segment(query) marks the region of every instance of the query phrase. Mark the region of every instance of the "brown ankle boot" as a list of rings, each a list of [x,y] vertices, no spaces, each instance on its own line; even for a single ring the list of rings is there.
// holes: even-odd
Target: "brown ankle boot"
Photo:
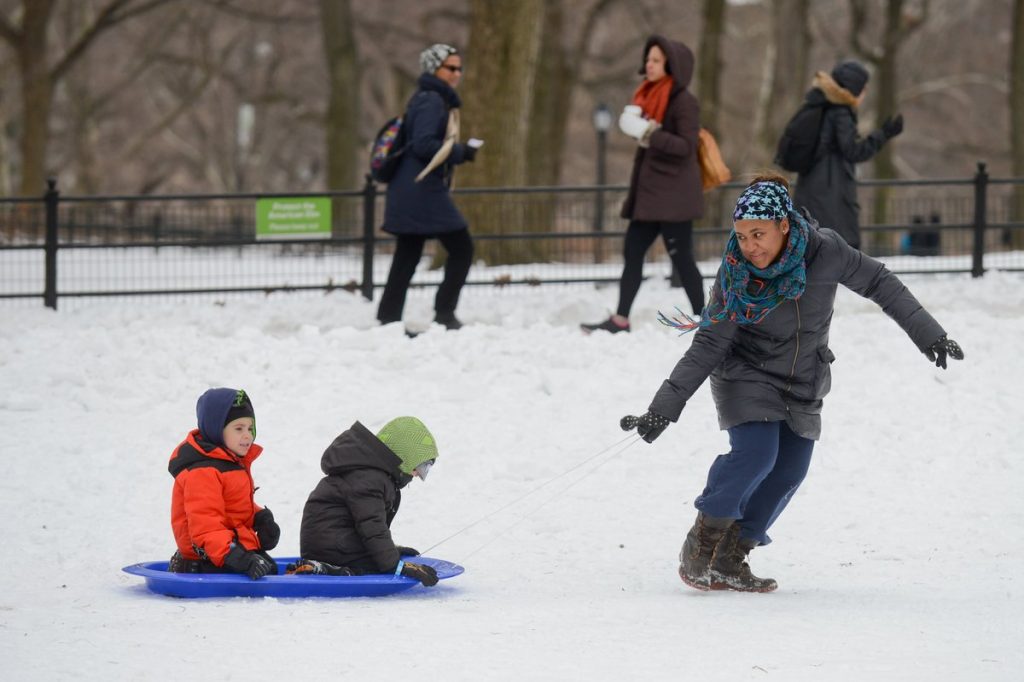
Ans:
[[[679,555],[680,564],[678,571],[680,577],[688,586],[705,591],[712,589],[709,571],[715,548],[723,538],[729,528],[733,526],[734,520],[730,518],[719,518],[707,516],[701,512],[697,516],[695,523],[688,533]]]
[[[728,590],[746,592],[771,592],[778,588],[776,580],[769,578],[760,578],[753,575],[747,561],[748,553],[758,544],[751,540],[739,538],[739,526],[733,525],[727,531],[714,549],[709,571],[709,590]]]

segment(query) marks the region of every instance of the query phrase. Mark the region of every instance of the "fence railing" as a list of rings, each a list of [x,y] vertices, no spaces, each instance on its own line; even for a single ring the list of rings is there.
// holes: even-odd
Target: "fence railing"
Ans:
[[[55,309],[60,298],[216,294],[347,289],[369,298],[385,282],[394,240],[378,228],[383,216],[383,191],[370,181],[359,191],[311,193],[134,196],[62,196],[52,181],[45,195],[37,198],[0,199],[0,301],[38,300]],[[627,224],[617,210],[627,190],[625,186],[591,186],[460,189],[453,196],[472,227],[478,259],[467,284],[496,286],[612,282],[620,277],[622,241]],[[982,163],[972,178],[933,180],[874,180],[859,183],[863,250],[882,259],[896,273],[969,273],[977,278],[989,270],[1024,270],[1024,222],[1021,211],[1024,179],[990,179]],[[731,207],[745,184],[732,182],[706,194],[705,216],[695,224],[694,251],[704,277],[713,277],[731,224]],[[260,201],[282,199],[330,205],[314,238],[283,233],[264,240]],[[432,286],[441,280],[437,269],[420,268],[412,286]],[[650,261],[669,267],[660,243],[647,255]],[[436,263],[442,254],[427,252]]]

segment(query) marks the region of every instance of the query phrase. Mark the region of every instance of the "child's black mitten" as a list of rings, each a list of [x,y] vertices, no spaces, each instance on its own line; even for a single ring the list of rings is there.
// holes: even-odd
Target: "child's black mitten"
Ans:
[[[244,573],[251,579],[255,580],[270,574],[277,575],[277,567],[275,562],[264,554],[247,550],[239,544],[233,542],[231,548],[224,560],[224,566],[238,573]]]
[[[269,508],[265,508],[255,514],[254,521],[254,529],[259,537],[261,548],[267,551],[274,549],[277,545],[279,541],[281,532],[279,525],[275,522],[273,515]]]
[[[405,562],[401,570],[401,575],[412,578],[417,580],[426,586],[433,586],[437,584],[438,580],[436,570],[430,566],[421,564]]]

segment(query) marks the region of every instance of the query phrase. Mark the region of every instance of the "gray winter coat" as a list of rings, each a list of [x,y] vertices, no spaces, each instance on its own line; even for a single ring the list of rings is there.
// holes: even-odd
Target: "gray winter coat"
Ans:
[[[805,96],[808,102],[826,100],[832,105],[825,110],[814,163],[809,172],[798,175],[794,195],[794,206],[806,208],[819,225],[835,230],[853,247],[860,248],[859,207],[857,196],[855,164],[868,161],[879,151],[887,140],[880,129],[861,139],[857,132],[856,97],[838,85],[827,73],[819,72],[815,78],[812,90]]]
[[[702,182],[697,157],[699,134],[699,105],[697,99],[687,89],[691,81],[694,67],[694,55],[686,45],[657,36],[653,36],[646,41],[643,54],[645,58],[651,46],[657,44],[666,55],[668,70],[674,82],[666,112],[660,127],[650,135],[647,147],[639,146],[635,154],[628,194],[622,206],[621,217],[630,220],[660,222],[682,222],[702,217],[704,205]]]
[[[358,421],[352,427],[339,435],[323,453],[321,467],[326,475],[311,493],[304,507],[300,530],[300,551],[302,558],[317,560],[370,572],[389,572],[394,570],[400,557],[390,533],[390,525],[401,503],[400,491],[412,478],[400,471],[401,459]]]
[[[692,344],[658,391],[649,409],[676,422],[687,400],[710,375],[721,430],[749,422],[785,421],[801,437],[818,440],[821,429],[820,415],[824,399],[831,387],[830,366],[835,357],[827,344],[838,283],[878,304],[908,335],[923,352],[945,332],[897,277],[879,262],[850,247],[833,230],[812,226],[805,255],[807,280],[806,289],[800,299],[784,301],[759,324],[742,326],[726,320],[696,331]],[[717,277],[712,300],[723,300]]]

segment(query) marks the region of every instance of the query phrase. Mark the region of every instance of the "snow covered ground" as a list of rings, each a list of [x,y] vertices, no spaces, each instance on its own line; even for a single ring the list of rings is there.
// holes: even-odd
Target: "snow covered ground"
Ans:
[[[59,312],[14,305],[0,313],[0,529],[5,559],[0,578],[0,679],[291,679],[622,680],[1020,680],[1024,674],[1024,462],[1024,277],[993,273],[978,281],[962,276],[907,277],[905,281],[966,351],[966,360],[943,372],[928,363],[894,323],[869,302],[841,290],[832,332],[833,388],[808,480],[773,530],[774,543],[753,553],[754,572],[780,581],[774,594],[701,593],[686,588],[675,575],[677,553],[712,458],[727,449],[706,385],[656,444],[623,440],[618,418],[640,413],[689,343],[653,320],[686,298],[658,281],[646,283],[635,308],[633,334],[582,336],[576,324],[599,319],[614,305],[614,288],[467,289],[459,313],[468,326],[455,334],[436,327],[410,341],[399,326],[376,327],[373,305],[349,294],[232,298],[222,302],[97,301]],[[417,415],[435,432],[442,454],[427,483],[412,482],[393,528],[396,541],[423,549],[455,534],[428,554],[464,564],[466,573],[431,589],[418,587],[392,598],[333,600],[182,600],[153,595],[121,566],[170,556],[168,455],[194,423],[194,400],[209,386],[244,387],[253,397],[264,455],[254,466],[258,501],[272,507],[284,531],[277,555],[296,554],[302,504],[317,480],[323,447],[357,418],[373,429],[398,414]],[[406,314],[413,326],[429,323],[432,291],[412,292]]]

